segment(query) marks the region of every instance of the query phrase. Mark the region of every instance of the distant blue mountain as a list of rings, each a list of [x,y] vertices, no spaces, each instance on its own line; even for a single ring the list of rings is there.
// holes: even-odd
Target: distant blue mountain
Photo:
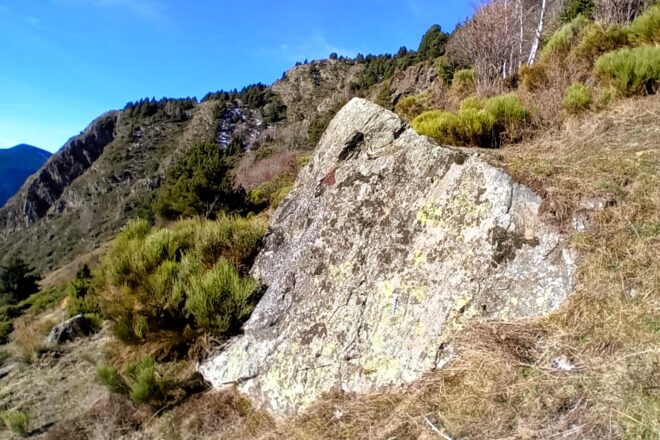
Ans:
[[[8,199],[18,191],[27,178],[41,168],[51,155],[49,152],[30,145],[21,144],[10,148],[0,149],[0,208],[4,205]]]

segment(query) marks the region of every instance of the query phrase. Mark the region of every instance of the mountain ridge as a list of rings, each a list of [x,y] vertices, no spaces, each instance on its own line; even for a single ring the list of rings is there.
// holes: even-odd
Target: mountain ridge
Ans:
[[[4,206],[7,201],[18,191],[28,177],[38,170],[52,155],[50,152],[31,145],[22,143],[9,148],[0,148],[0,207]]]

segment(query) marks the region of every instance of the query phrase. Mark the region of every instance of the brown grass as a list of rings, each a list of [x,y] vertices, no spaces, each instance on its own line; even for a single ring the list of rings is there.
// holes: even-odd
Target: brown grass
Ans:
[[[273,419],[263,412],[255,411],[248,400],[232,391],[210,391],[192,397],[169,413],[160,421],[158,430],[161,440],[216,438],[236,440],[243,439],[256,439],[272,431],[275,425]]]
[[[16,320],[14,324],[14,331],[12,334],[11,339],[18,349],[19,355],[22,360],[26,362],[33,362],[37,360],[39,352],[46,348],[44,344],[44,339],[50,331],[57,323],[53,318],[47,315],[41,315],[37,317],[22,317]]]
[[[126,396],[110,395],[107,399],[103,400],[84,414],[78,417],[58,423],[42,436],[43,440],[115,440],[136,432],[141,429],[144,422],[149,415],[137,407]]]
[[[285,150],[274,153],[250,164],[244,164],[235,171],[235,184],[242,187],[248,191],[264,183],[272,180],[277,176],[295,171],[298,155],[291,151]]]

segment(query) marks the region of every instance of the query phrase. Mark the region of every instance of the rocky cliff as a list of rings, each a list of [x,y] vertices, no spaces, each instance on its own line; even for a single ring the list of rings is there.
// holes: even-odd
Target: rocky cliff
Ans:
[[[452,360],[451,337],[469,320],[506,320],[541,315],[557,307],[573,289],[575,267],[573,254],[563,236],[539,217],[540,198],[530,189],[519,184],[502,171],[487,164],[478,154],[443,147],[409,129],[396,115],[364,100],[354,99],[331,121],[310,164],[302,171],[291,193],[272,218],[266,243],[253,268],[253,274],[268,289],[245,327],[245,334],[231,341],[224,350],[200,366],[202,374],[217,387],[235,385],[259,406],[284,414],[298,411],[332,388],[366,393],[386,386],[407,383]]]
[[[28,226],[43,217],[51,206],[57,201],[68,185],[85,172],[98,158],[102,154],[105,147],[114,140],[115,135],[114,131],[117,118],[116,112],[111,112],[96,119],[79,135],[72,138],[64,145],[59,153],[45,164],[40,170],[25,183],[16,198],[10,201],[0,213],[0,226],[3,235],[14,232],[17,228]]]

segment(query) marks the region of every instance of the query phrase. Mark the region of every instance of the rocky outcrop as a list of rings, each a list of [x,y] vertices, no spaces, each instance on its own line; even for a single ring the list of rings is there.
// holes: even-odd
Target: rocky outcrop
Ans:
[[[57,345],[83,337],[89,336],[97,331],[98,329],[93,321],[82,314],[78,314],[58,324],[51,329],[45,340],[45,346],[52,346]]]
[[[360,393],[412,381],[449,360],[445,347],[468,320],[491,319],[506,320],[540,315],[555,309],[573,289],[575,267],[573,254],[562,235],[539,218],[540,197],[477,155],[442,147],[412,131],[394,114],[364,100],[354,99],[332,120],[310,164],[301,173],[291,193],[272,218],[265,246],[254,264],[253,275],[268,288],[241,335],[230,342],[225,349],[201,365],[201,373],[216,387],[235,385],[258,405],[283,414],[296,412],[333,387]]]
[[[410,95],[415,95],[429,91],[439,79],[435,69],[431,60],[426,62],[418,63],[402,71],[397,71],[393,76],[390,82],[390,87],[393,103],[395,103],[402,97]]]

